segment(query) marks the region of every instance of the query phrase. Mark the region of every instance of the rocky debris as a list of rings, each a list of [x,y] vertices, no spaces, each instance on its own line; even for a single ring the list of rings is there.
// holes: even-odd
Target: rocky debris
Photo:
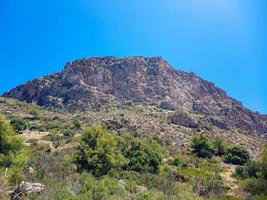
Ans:
[[[189,73],[174,69],[170,64],[160,57],[150,57],[152,58],[138,56],[138,57],[117,58],[115,57],[96,57],[81,59],[67,63],[63,71],[56,73],[30,81],[7,92],[2,96],[14,98],[24,101],[57,108],[66,109],[72,111],[76,110],[85,111],[99,109],[105,105],[112,103],[132,102],[135,104],[144,104],[166,102],[161,104],[162,109],[172,110],[178,107],[183,110],[210,117],[217,120],[212,123],[221,128],[233,128],[242,130],[255,135],[267,136],[267,117],[256,112],[253,112],[243,107],[241,103],[230,97],[221,89],[217,87],[212,83],[204,80],[193,73]]]
[[[190,128],[197,128],[198,126],[197,122],[196,122],[186,114],[181,112],[173,114],[169,117],[169,121],[174,124]]]
[[[16,186],[12,192],[10,192],[11,199],[14,200],[21,200],[25,195],[33,193],[39,193],[45,190],[45,186],[40,183],[34,183],[26,182],[22,181],[20,185]]]
[[[137,185],[135,189],[136,189],[136,193],[141,193],[147,191],[147,187],[141,185]]]
[[[28,167],[27,170],[27,171],[29,174],[33,174],[34,170],[32,167]]]
[[[126,182],[122,179],[121,178],[118,182],[119,187],[120,187],[125,190],[126,188]]]

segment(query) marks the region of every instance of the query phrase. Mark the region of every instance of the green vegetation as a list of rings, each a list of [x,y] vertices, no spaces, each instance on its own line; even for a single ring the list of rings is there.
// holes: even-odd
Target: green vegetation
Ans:
[[[16,118],[12,119],[10,123],[16,132],[19,133],[24,130],[26,130],[28,126],[26,121],[20,118]]]
[[[225,158],[225,162],[235,164],[242,165],[246,163],[249,159],[249,154],[248,150],[244,147],[240,145],[231,145],[233,146],[229,146],[226,150]]]
[[[77,162],[79,171],[86,170],[92,172],[92,174],[98,177],[106,174],[112,169],[116,169],[122,167],[127,161],[120,152],[118,148],[118,144],[114,136],[110,133],[106,131],[103,127],[99,126],[92,126],[84,131],[82,135],[81,141],[79,147],[79,151],[76,155]]]
[[[54,109],[48,109],[18,102],[7,108],[12,112],[4,112],[6,117],[0,116],[1,161],[0,172],[0,199],[10,199],[5,193],[23,181],[36,182],[45,185],[46,189],[44,193],[28,195],[24,198],[28,200],[59,199],[71,199],[77,200],[88,199],[101,200],[105,199],[128,200],[231,200],[245,200],[244,196],[233,197],[228,193],[231,189],[224,185],[223,173],[229,173],[227,164],[221,164],[230,155],[240,157],[247,151],[230,151],[233,147],[225,142],[222,137],[213,137],[206,128],[199,131],[203,134],[197,135],[199,130],[191,134],[185,129],[176,127],[178,132],[188,136],[189,142],[192,137],[191,149],[179,148],[172,143],[172,138],[168,138],[169,142],[161,138],[160,132],[154,132],[150,134],[139,134],[139,128],[134,126],[127,121],[130,113],[136,112],[136,116],[140,116],[140,120],[151,118],[153,112],[153,119],[158,118],[162,122],[168,120],[164,110],[157,111],[155,107],[149,107],[130,105],[110,107],[89,114],[77,113],[69,113],[65,111]],[[238,164],[234,178],[238,179],[238,185],[252,194],[255,199],[266,199],[267,156],[266,149],[259,160],[248,160],[240,166]],[[14,120],[12,127],[9,121],[13,119],[20,119],[27,123],[30,134],[23,133],[19,135],[14,132]],[[113,113],[118,118],[110,117],[109,113]],[[23,143],[19,138],[26,137]],[[161,127],[162,131],[169,127]],[[102,123],[107,126],[96,125]],[[244,152],[239,154],[235,152]]]
[[[72,123],[73,123],[73,127],[79,129],[80,129],[82,125],[81,121],[77,118],[75,118]]]
[[[13,162],[18,153],[21,149],[22,147],[22,141],[17,137],[9,123],[1,114],[0,116],[0,167],[6,167],[10,166]]]
[[[214,148],[212,146],[208,141],[208,138],[203,135],[196,135],[192,140],[192,146],[191,144],[192,152],[194,153],[199,157],[200,157],[207,158],[205,157],[211,158],[214,152]]]
[[[138,139],[131,139],[130,142],[128,140],[123,150],[123,154],[129,161],[129,162],[126,168],[130,170],[136,171],[142,173],[147,172],[152,173],[156,173],[159,171],[159,167],[161,163],[160,146],[155,142],[150,141],[150,143],[149,144],[145,144],[145,143]]]
[[[213,140],[214,152],[214,154],[217,156],[223,156],[225,153],[225,147],[226,145],[222,137],[218,136]]]
[[[267,146],[266,144],[262,152],[260,159],[256,161],[250,161],[248,162],[243,166],[236,168],[235,175],[241,179],[241,184],[245,190],[255,195],[257,199],[261,200],[262,199],[267,199],[267,178],[266,174],[267,164]]]

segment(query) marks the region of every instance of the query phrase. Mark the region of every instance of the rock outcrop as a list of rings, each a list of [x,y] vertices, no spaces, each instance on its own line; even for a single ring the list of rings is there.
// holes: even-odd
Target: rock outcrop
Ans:
[[[10,192],[11,199],[14,200],[19,200],[23,199],[22,197],[28,194],[35,193],[39,193],[45,190],[45,186],[39,183],[35,183],[25,182],[23,181],[22,183],[14,188],[14,191]]]
[[[138,104],[153,103],[170,102],[170,105],[163,104],[163,108],[172,110],[176,108],[182,109],[189,112],[194,112],[209,117],[213,122],[221,127],[235,128],[262,136],[267,136],[267,117],[244,108],[241,103],[230,97],[221,89],[217,87],[212,83],[204,80],[193,73],[189,73],[174,69],[165,60],[160,57],[130,57],[126,58],[104,57],[92,57],[94,58],[82,59],[67,63],[63,71],[56,73],[30,81],[4,94],[3,96],[15,98],[23,101],[69,110],[79,110],[84,111],[93,109],[97,109],[104,105],[111,103],[133,102]]]

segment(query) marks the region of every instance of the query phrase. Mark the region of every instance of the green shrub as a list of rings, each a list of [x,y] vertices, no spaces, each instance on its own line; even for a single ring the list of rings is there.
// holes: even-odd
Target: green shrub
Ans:
[[[210,196],[219,196],[223,194],[224,190],[223,183],[221,177],[218,175],[205,175],[203,176],[197,175],[193,177],[193,188],[195,192],[201,196],[209,197]]]
[[[222,137],[217,136],[217,138],[216,136],[212,143],[214,148],[214,152],[216,156],[221,156],[225,154],[225,143]]]
[[[73,137],[75,134],[73,130],[68,129],[64,130],[63,134],[65,136],[63,137],[69,138]]]
[[[208,138],[203,135],[197,135],[192,138],[192,145],[191,143],[192,152],[197,154],[198,157],[202,157],[204,158],[206,157],[211,158],[213,154],[214,150],[212,146],[208,141]]]
[[[113,196],[123,196],[124,192],[122,188],[119,185],[117,180],[113,178],[111,178],[107,176],[103,176],[103,177],[99,179],[95,179],[91,174],[87,173],[83,173],[81,176],[80,181],[80,186],[79,197],[81,197],[81,199],[92,199],[97,200],[108,199],[112,199]],[[113,198],[116,199],[118,198]]]
[[[260,158],[259,161],[250,161],[246,162],[244,166],[240,167],[237,167],[236,171],[236,175],[240,175],[238,176],[244,179],[241,182],[243,188],[247,191],[255,195],[256,195],[256,199],[265,199],[267,195],[267,185],[266,170],[265,172],[267,165],[267,146],[265,146],[262,153]]]
[[[246,163],[249,159],[249,154],[248,150],[244,147],[240,145],[233,145],[227,148],[224,160],[227,163],[237,164],[242,165]]]
[[[243,166],[238,166],[235,170],[235,175],[243,179],[248,177],[248,174],[246,168]]]
[[[16,119],[12,119],[10,123],[16,132],[19,133],[22,131],[27,129],[28,125],[25,120],[24,120],[20,118],[14,118]]]
[[[255,200],[266,200],[267,198],[267,194],[262,194],[264,193],[257,195],[256,196]]]
[[[80,142],[79,149],[75,156],[76,157],[77,165],[79,171],[84,170],[91,171],[93,175],[98,177],[106,174],[113,168],[118,168],[126,164],[126,159],[122,155],[118,148],[118,145],[114,135],[108,132],[101,126],[93,126],[86,129],[82,134],[81,140]]]
[[[159,166],[161,163],[160,146],[155,142],[149,143],[151,144],[146,144],[140,140],[138,139],[132,139],[132,141],[127,145],[129,146],[124,147],[123,153],[125,157],[129,159],[129,162],[126,169],[144,173],[142,172],[157,173],[159,169]]]
[[[179,166],[183,167],[187,167],[188,165],[188,163],[183,159],[179,157],[176,157],[172,160],[171,164],[178,167]]]
[[[54,147],[56,148],[60,146],[62,142],[63,137],[58,134],[54,133],[55,134],[51,134],[50,137],[50,141],[52,141]]]
[[[77,118],[75,118],[72,123],[73,123],[73,127],[79,129],[80,129],[82,125],[81,121]]]
[[[262,178],[256,178],[252,177],[254,178],[250,178],[242,180],[241,184],[242,186],[245,190],[254,194],[260,194],[264,193],[267,194],[267,180],[266,180]]]
[[[248,160],[245,164],[245,166],[244,166],[247,173],[249,177],[258,177],[258,173],[261,173],[259,172],[263,169],[262,168],[259,162],[250,160]]]
[[[16,135],[7,120],[1,115],[0,116],[0,167],[3,166],[9,166],[12,164],[12,160],[15,158],[17,153],[21,150],[22,146],[22,142]]]

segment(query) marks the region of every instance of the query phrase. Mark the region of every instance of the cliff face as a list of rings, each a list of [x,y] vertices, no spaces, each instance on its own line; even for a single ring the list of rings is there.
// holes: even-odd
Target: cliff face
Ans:
[[[244,108],[241,103],[228,96],[225,91],[217,87],[212,83],[204,80],[192,73],[188,73],[174,69],[164,60],[159,57],[148,58],[144,57],[130,57],[126,58],[104,57],[94,57],[96,58],[80,59],[72,62],[68,62],[62,72],[57,73],[30,81],[4,94],[3,96],[14,98],[28,102],[70,110],[78,110],[85,111],[100,107],[109,103],[119,103],[129,101],[141,104],[167,102],[171,107],[185,109],[183,110],[199,113],[207,118],[214,125],[224,129],[232,128],[236,128],[263,136],[267,136],[267,117]]]

